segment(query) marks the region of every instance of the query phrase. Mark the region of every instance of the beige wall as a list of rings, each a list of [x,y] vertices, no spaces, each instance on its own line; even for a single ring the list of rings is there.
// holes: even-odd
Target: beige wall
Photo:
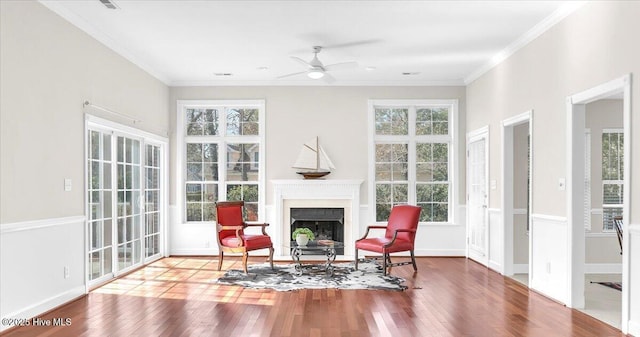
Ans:
[[[514,152],[513,158],[514,162],[514,189],[513,193],[514,199],[513,205],[514,209],[527,211],[529,194],[527,186],[528,174],[528,146],[529,122],[513,126]],[[519,214],[514,214],[514,253],[513,262],[516,264],[529,264],[529,239],[527,227],[527,214]]]
[[[83,101],[88,100],[95,104],[142,119],[137,127],[151,131],[168,129],[168,87],[67,22],[35,1],[0,1],[0,151],[2,158],[0,166],[0,223],[80,215],[84,215],[84,126]],[[64,178],[72,178],[72,192],[64,192]],[[110,118],[125,124],[130,124],[129,120],[122,120],[106,115]]]
[[[365,179],[361,192],[361,204],[367,204],[368,146],[368,123],[367,112],[369,99],[458,99],[460,129],[464,131],[465,111],[465,87],[346,87],[310,86],[306,87],[171,87],[171,122],[174,129],[176,120],[176,100],[211,99],[264,99],[266,103],[266,175],[267,183],[266,204],[273,204],[273,191],[270,181],[274,179],[300,179],[291,167],[297,156],[301,145],[310,138],[318,136],[321,144],[334,163],[335,167],[328,179]],[[464,191],[464,166],[462,166],[458,191]],[[460,130],[458,137],[463,154],[465,132]],[[175,179],[172,179],[171,204],[175,203]],[[171,162],[175,162],[175,139],[172,139],[172,157]],[[458,202],[464,204],[464,195],[460,192]],[[464,156],[460,155],[460,165],[464,165]]]
[[[566,202],[566,192],[558,187],[558,180],[567,176],[567,128],[566,97],[575,94],[630,73],[635,77],[631,92],[631,122],[632,138],[636,139],[640,125],[640,85],[636,82],[640,71],[640,46],[637,42],[640,29],[640,1],[602,1],[589,2],[487,73],[467,86],[467,129],[472,130],[488,124],[492,132],[490,148],[490,179],[496,179],[500,185],[501,137],[495,131],[500,129],[500,121],[533,108],[533,213],[551,217],[566,217],[568,213]],[[631,210],[629,215],[631,225],[640,223],[640,146],[631,148]],[[632,246],[630,252],[630,319],[640,328],[640,292],[631,285],[640,284],[638,267],[640,260],[640,248]],[[500,189],[491,190],[490,199],[491,207],[499,207],[501,200]]]

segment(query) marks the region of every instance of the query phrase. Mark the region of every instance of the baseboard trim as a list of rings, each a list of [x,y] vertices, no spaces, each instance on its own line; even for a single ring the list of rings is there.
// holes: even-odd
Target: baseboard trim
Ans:
[[[516,274],[528,274],[529,272],[529,265],[527,264],[514,264],[513,267],[513,273]]]
[[[629,322],[628,320],[628,329],[627,333],[630,335],[636,336],[640,336],[640,322],[638,322],[630,320]]]
[[[620,263],[601,264],[587,263],[585,266],[585,274],[622,274],[622,264]]]
[[[466,253],[465,249],[416,249],[414,252],[416,257],[465,257]]]
[[[493,270],[501,274],[505,273],[504,272],[504,269],[502,265],[498,262],[489,260],[491,261],[488,262],[488,268]]]
[[[21,310],[4,315],[2,318],[26,318],[30,319],[45,313],[85,295],[85,287],[84,286],[78,286],[62,293],[44,300],[38,303],[36,303]],[[4,324],[0,324],[0,331],[3,331],[12,327]]]

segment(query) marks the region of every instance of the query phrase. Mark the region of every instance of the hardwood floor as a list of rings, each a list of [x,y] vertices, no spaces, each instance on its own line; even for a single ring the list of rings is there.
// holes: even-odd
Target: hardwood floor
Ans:
[[[375,290],[337,290],[331,289],[284,292],[245,289],[240,287],[217,285],[211,282],[223,273],[216,271],[218,261],[214,258],[194,257],[170,257],[158,261],[92,291],[88,295],[44,315],[42,319],[71,318],[71,325],[52,327],[21,327],[5,332],[5,337],[24,336],[295,336],[591,336],[624,336],[620,331],[578,311],[566,307],[529,290],[516,281],[503,277],[472,261],[462,258],[417,258],[419,273],[414,274],[411,266],[395,267],[390,273],[406,279],[407,290],[403,292]],[[223,269],[241,269],[240,258],[225,257]],[[251,257],[249,263],[255,263],[261,258]]]

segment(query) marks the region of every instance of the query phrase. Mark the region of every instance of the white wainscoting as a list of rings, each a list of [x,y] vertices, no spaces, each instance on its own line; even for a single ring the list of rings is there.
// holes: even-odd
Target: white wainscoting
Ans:
[[[532,265],[530,278],[531,282],[530,287],[543,294],[564,303],[568,303],[568,282],[570,270],[569,267],[568,234],[567,221],[565,217],[552,216],[539,214],[531,214],[532,222],[530,231],[532,245],[531,250],[532,255],[530,259]]]
[[[488,252],[489,258],[488,267],[504,275],[504,233],[504,227],[502,223],[502,213],[500,209],[492,208],[488,208],[488,222],[489,233]]]
[[[585,263],[585,274],[622,274],[622,263]]]
[[[635,336],[640,336],[640,224],[631,224],[627,227],[627,231],[629,234],[629,242],[627,247],[630,247],[629,252],[629,292],[630,296],[629,301],[630,305],[630,309],[628,325],[628,334]]]
[[[83,295],[86,293],[85,280],[85,216],[68,217],[0,224],[0,299],[0,315],[4,318],[32,318]],[[69,278],[65,278],[64,267],[69,269]],[[0,325],[0,332],[11,326]]]
[[[457,207],[456,219],[455,224],[430,225],[420,225],[417,233],[415,249],[416,256],[452,256],[461,257],[465,256],[466,242],[466,229],[465,222],[466,212],[465,204]],[[169,217],[170,221],[169,230],[169,255],[178,256],[182,255],[207,256],[218,255],[218,249],[216,239],[215,227],[214,223],[184,224],[176,217],[175,205],[170,205],[169,210]],[[368,205],[359,205],[359,230],[355,236],[359,239],[364,233],[368,225],[375,224],[371,219],[371,213]],[[269,228],[276,225],[275,205],[265,205],[265,221],[271,224],[267,229],[267,233],[273,234],[273,228]],[[254,252],[251,256],[267,256],[268,250]],[[289,260],[290,256],[275,256],[276,260]],[[353,255],[353,252],[345,252],[345,255]]]

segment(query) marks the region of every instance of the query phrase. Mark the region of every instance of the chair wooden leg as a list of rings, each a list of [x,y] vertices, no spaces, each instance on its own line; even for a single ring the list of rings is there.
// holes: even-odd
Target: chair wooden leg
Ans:
[[[417,271],[417,267],[415,259],[414,251],[412,250],[410,250],[411,258],[414,270],[415,271]]]
[[[221,249],[219,252],[219,256],[218,269],[216,270],[220,271],[222,266],[224,253],[223,252]]]
[[[383,275],[386,276],[387,274],[387,264],[388,254],[384,253],[382,258],[383,262]]]
[[[274,269],[273,260],[274,249],[273,247],[269,247],[269,252],[270,250],[269,257],[270,265],[272,270]]]
[[[248,252],[244,251],[246,252],[243,252],[243,256],[242,260],[244,273],[247,274],[248,274],[247,266],[248,258]]]
[[[355,252],[355,270],[358,270],[358,250],[356,247]]]

